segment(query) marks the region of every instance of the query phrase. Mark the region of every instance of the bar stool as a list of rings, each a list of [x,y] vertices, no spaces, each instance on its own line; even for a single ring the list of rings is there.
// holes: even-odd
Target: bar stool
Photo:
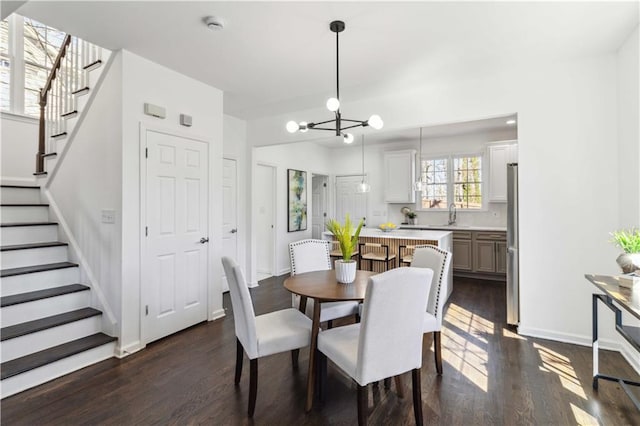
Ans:
[[[330,254],[332,268],[334,268],[334,260],[337,259],[341,259],[343,256],[341,251],[340,246],[338,241],[331,241],[331,245]],[[353,259],[355,256],[355,261],[356,259],[359,263],[359,250],[355,250],[352,254],[351,258]]]
[[[383,262],[386,266],[385,270],[389,270],[389,263],[393,262],[395,268],[396,254],[389,254],[389,245],[385,245],[376,243],[359,243],[359,254],[360,252],[358,268],[362,269],[362,260],[369,260],[369,270],[373,270],[373,262]],[[365,252],[368,247],[369,251]]]
[[[406,265],[410,265],[413,259],[413,254],[416,247],[415,245],[400,245],[399,248],[398,253],[400,266]]]

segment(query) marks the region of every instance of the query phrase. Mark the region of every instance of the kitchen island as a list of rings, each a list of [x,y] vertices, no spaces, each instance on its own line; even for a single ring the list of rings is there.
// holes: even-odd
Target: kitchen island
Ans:
[[[399,265],[399,248],[401,245],[408,246],[413,246],[423,244],[428,244],[433,245],[450,252],[452,251],[452,232],[444,230],[424,230],[402,229],[395,229],[389,232],[385,232],[377,228],[362,228],[359,238],[359,243],[371,243],[389,245],[389,254],[396,254],[396,265]],[[448,278],[448,298],[452,290],[452,266],[453,262],[450,262]],[[323,234],[323,238],[329,240],[333,240],[333,234],[326,231]],[[384,266],[380,263],[374,265],[374,270],[380,272]]]

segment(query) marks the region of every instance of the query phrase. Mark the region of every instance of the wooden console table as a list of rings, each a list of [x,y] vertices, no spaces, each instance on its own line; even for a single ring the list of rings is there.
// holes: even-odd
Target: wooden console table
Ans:
[[[593,338],[592,342],[593,358],[593,388],[598,390],[598,380],[602,379],[619,383],[622,388],[640,411],[640,403],[628,386],[640,386],[640,382],[611,376],[599,373],[598,356],[598,299],[615,313],[615,328],[640,354],[640,327],[636,327],[622,324],[622,312],[614,302],[620,306],[636,318],[640,320],[640,288],[635,291],[628,288],[618,286],[618,277],[605,275],[592,275],[588,274],[584,277],[605,294],[594,293],[592,301],[592,328]]]

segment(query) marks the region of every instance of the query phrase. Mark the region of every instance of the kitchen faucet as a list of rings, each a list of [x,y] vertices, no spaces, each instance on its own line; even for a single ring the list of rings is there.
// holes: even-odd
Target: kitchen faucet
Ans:
[[[456,209],[456,207],[455,203],[451,203],[449,206],[449,214],[448,225],[454,225],[456,221],[457,214]]]

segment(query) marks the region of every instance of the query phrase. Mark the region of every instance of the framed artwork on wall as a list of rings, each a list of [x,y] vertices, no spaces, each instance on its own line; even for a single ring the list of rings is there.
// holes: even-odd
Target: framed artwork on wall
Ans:
[[[288,169],[288,228],[288,232],[303,231],[307,229],[307,172],[293,169]]]

